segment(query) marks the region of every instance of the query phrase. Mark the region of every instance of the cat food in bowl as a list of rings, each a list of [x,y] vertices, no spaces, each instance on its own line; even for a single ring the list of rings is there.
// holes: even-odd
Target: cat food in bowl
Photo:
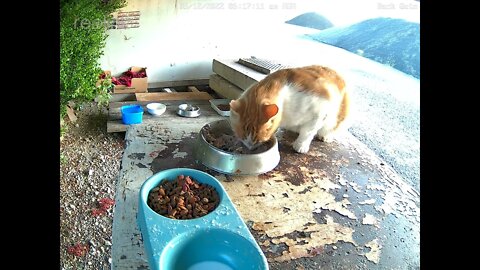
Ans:
[[[229,104],[231,100],[227,99],[213,99],[208,101],[210,102],[212,108],[219,114],[223,116],[230,116],[230,106]]]
[[[147,110],[151,115],[158,116],[162,115],[166,110],[166,106],[164,104],[160,103],[150,103],[146,105]]]
[[[196,106],[190,105],[192,104],[186,104],[186,103],[178,106],[178,109],[177,114],[184,117],[198,117],[200,114],[200,108]]]
[[[219,205],[219,196],[214,187],[204,183],[200,183],[189,176],[179,175],[172,181],[164,180],[149,192],[147,205],[155,212],[163,216],[174,219],[190,219],[203,216],[213,211]]]
[[[258,175],[269,171],[275,168],[278,164],[280,160],[280,156],[278,148],[278,142],[275,136],[264,144],[252,150],[247,149],[235,136],[228,121],[229,120],[219,120],[207,124],[203,126],[198,135],[197,140],[194,146],[194,156],[197,161],[209,168],[219,172],[231,175]]]

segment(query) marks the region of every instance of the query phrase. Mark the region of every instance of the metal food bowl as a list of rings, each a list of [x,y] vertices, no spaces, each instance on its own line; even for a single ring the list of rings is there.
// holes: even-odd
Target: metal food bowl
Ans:
[[[190,105],[185,103],[178,106],[178,109],[177,114],[184,117],[198,117],[200,114],[200,109],[199,107]]]
[[[199,133],[195,143],[193,152],[195,160],[201,163],[207,167],[218,172],[233,175],[257,175],[268,172],[276,167],[280,160],[280,156],[278,148],[278,142],[275,136],[267,143],[267,149],[262,152],[250,154],[239,154],[225,151],[209,144],[204,135],[204,131],[209,128],[211,133],[220,136],[221,134],[230,135],[234,134],[228,120],[219,120],[207,124],[203,126]]]

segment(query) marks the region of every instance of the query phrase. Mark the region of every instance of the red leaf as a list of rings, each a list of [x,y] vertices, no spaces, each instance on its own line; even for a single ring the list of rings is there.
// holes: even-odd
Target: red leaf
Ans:
[[[84,244],[77,243],[77,244],[67,248],[67,253],[78,257],[82,257],[86,255],[89,249],[90,248],[86,245],[82,245]]]

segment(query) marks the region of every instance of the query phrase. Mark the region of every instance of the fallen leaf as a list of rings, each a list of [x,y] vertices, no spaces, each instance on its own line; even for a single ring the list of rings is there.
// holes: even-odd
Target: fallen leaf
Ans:
[[[69,118],[69,120],[73,123],[75,123],[77,120],[77,118],[73,109],[69,106],[67,106],[67,114]]]

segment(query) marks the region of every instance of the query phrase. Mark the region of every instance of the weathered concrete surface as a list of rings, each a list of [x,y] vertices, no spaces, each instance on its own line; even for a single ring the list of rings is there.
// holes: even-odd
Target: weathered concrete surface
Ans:
[[[204,124],[222,118],[213,116],[193,119],[172,117],[161,118],[158,122],[131,126],[126,135],[127,144],[122,162],[122,169],[118,183],[113,229],[112,269],[148,269],[141,238],[136,222],[138,194],[141,184],[149,177],[160,170],[176,167],[189,167],[206,171],[220,180],[268,259],[271,269],[416,269],[420,267],[419,226],[420,219],[419,194],[367,148],[348,133],[329,144],[314,140],[308,154],[297,154],[290,148],[296,134],[288,132],[278,132],[281,157],[280,163],[273,171],[257,177],[232,177],[210,171],[192,159],[192,149],[196,134]]]

